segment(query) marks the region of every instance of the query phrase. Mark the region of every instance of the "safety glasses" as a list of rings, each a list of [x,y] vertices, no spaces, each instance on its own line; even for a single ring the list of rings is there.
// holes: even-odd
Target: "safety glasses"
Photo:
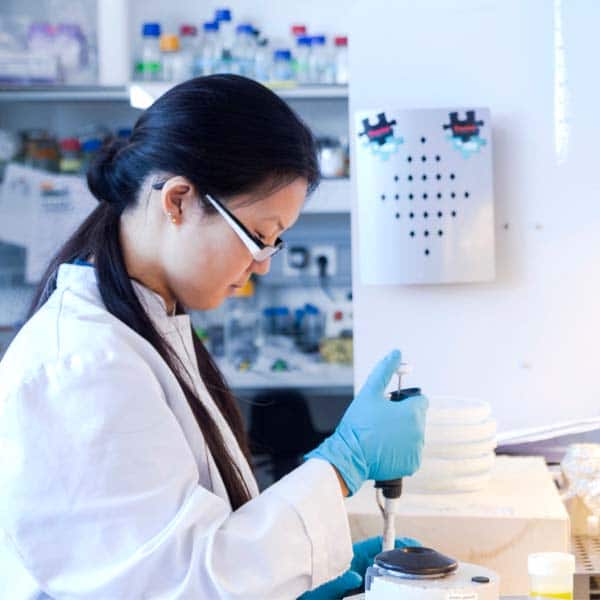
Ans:
[[[274,245],[269,245],[265,244],[257,237],[250,232],[233,213],[226,208],[224,204],[209,194],[204,194],[207,201],[218,211],[249,251],[254,261],[258,262],[262,262],[272,257],[284,247],[284,241],[280,238],[276,239]],[[167,180],[152,184],[152,189],[161,190],[164,186]]]

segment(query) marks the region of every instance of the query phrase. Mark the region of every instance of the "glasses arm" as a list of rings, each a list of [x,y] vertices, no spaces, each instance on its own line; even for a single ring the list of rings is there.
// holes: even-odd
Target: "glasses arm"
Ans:
[[[253,238],[244,226],[217,200],[208,194],[204,194],[206,198],[228,223],[244,243],[250,252],[254,255],[257,251],[261,250],[265,247],[260,240],[254,240]]]

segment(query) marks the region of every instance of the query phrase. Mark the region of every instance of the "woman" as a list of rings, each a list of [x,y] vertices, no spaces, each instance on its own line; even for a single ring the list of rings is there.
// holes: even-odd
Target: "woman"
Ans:
[[[366,478],[389,479],[411,474],[419,465],[426,400],[420,397],[401,403],[385,402],[384,390],[400,359],[396,351],[379,364],[333,434],[300,467],[260,495],[250,468],[241,419],[231,394],[207,351],[194,334],[183,307],[203,310],[217,307],[252,275],[268,273],[271,256],[281,248],[280,234],[295,223],[307,194],[319,183],[312,134],[281,99],[259,84],[234,75],[193,79],[169,91],[140,117],[128,142],[116,141],[101,151],[88,173],[88,185],[100,203],[52,261],[42,281],[30,317],[0,363],[0,527],[0,597],[5,598],[93,598],[104,599],[173,598],[291,599],[342,574],[354,556],[342,496],[355,492]],[[352,573],[312,594],[341,595],[361,580]]]

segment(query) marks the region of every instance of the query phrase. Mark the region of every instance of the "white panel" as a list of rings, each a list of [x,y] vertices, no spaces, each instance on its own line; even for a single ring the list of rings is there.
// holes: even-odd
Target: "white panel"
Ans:
[[[380,109],[356,112],[355,121],[359,139],[355,155],[361,280],[365,284],[405,284],[489,281],[494,279],[494,235],[490,112],[481,108],[425,110],[388,110]]]
[[[350,113],[366,107],[435,108],[450,106],[487,106],[492,111],[494,150],[493,166],[496,225],[496,281],[492,283],[433,286],[364,286],[360,280],[356,188],[353,201],[355,382],[360,385],[377,359],[392,347],[400,347],[415,369],[409,384],[420,384],[426,393],[479,397],[492,403],[502,437],[532,427],[541,435],[551,427],[594,428],[600,424],[600,390],[598,383],[600,324],[600,185],[598,160],[600,85],[590,69],[590,57],[600,55],[600,3],[582,0],[566,2],[543,0],[461,0],[460,4],[437,0],[387,2],[374,0],[356,5],[351,16],[351,60]],[[352,131],[352,159],[356,161],[356,133]]]

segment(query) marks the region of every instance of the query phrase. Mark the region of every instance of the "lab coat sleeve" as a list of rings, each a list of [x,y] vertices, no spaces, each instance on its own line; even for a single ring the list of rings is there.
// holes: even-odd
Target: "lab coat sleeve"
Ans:
[[[207,598],[281,600],[292,598],[342,573],[351,561],[351,545],[345,509],[334,470],[324,461],[311,460],[232,514],[227,502],[199,485],[196,461],[150,367],[133,350],[113,348],[100,354],[83,352],[64,357],[37,370],[17,386],[0,387],[0,446],[12,460],[0,462],[0,526],[26,569],[44,592],[54,599],[160,598],[165,599]]]

